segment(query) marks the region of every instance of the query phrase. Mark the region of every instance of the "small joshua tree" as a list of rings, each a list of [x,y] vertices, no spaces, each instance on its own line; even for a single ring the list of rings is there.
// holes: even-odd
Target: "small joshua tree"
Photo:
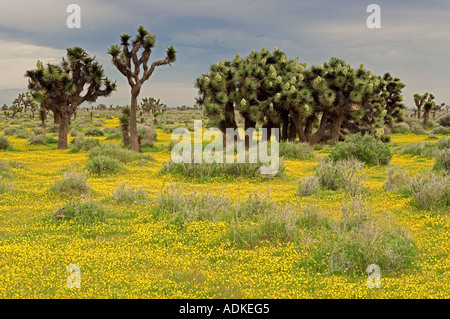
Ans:
[[[130,130],[130,143],[133,151],[139,152],[139,148],[137,122],[137,109],[138,107],[137,100],[144,82],[148,80],[153,73],[156,67],[164,65],[169,65],[176,60],[176,51],[171,45],[166,52],[166,58],[154,61],[149,67],[148,62],[156,40],[155,36],[151,34],[141,25],[137,30],[137,34],[130,44],[131,35],[125,33],[120,36],[121,42],[120,46],[116,45],[112,45],[108,51],[112,58],[112,62],[121,73],[126,77],[131,88],[131,100],[129,128]],[[142,67],[143,74],[140,75]]]
[[[429,93],[428,98],[424,104],[424,112],[423,116],[424,122],[424,126],[426,126],[428,125],[429,117],[431,112],[435,106],[435,102],[433,101],[435,97],[431,93],[430,95]]]
[[[36,101],[33,99],[29,92],[24,92],[26,93],[20,93],[17,98],[13,101],[12,105],[13,115],[14,118],[17,112],[22,112],[22,110],[26,110],[28,107],[32,113],[32,118],[34,118],[37,105]]]
[[[96,101],[101,96],[109,96],[117,86],[104,76],[104,72],[102,66],[85,52],[81,47],[67,48],[67,59],[64,59],[60,65],[50,64],[49,62],[45,67],[39,60],[37,63],[37,68],[26,72],[25,76],[29,78],[29,89],[33,97],[41,103],[41,107],[45,109],[50,110],[55,114],[55,119],[59,117],[59,126],[58,149],[63,150],[68,148],[67,140],[69,121],[72,116],[80,104],[87,102],[91,103]]]
[[[420,95],[419,93],[415,93],[413,99],[414,97],[414,101],[417,108],[417,118],[420,119],[421,119],[421,114],[422,108],[427,99],[429,94],[427,93]]]

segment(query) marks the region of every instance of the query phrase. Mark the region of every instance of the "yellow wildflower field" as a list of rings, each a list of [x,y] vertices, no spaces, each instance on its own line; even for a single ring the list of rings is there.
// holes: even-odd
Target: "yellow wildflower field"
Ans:
[[[385,274],[381,271],[381,289],[368,289],[367,274],[341,275],[314,273],[302,266],[302,260],[308,260],[309,250],[291,242],[265,243],[249,249],[235,247],[223,238],[228,227],[225,222],[197,221],[188,223],[182,228],[152,218],[148,205],[138,203],[113,205],[115,216],[105,222],[82,225],[65,222],[56,222],[50,218],[55,211],[71,199],[66,196],[52,194],[50,188],[69,166],[81,170],[88,161],[87,152],[72,153],[57,150],[53,147],[29,145],[26,139],[9,137],[14,149],[0,153],[0,161],[22,164],[10,166],[13,191],[0,194],[0,298],[450,298],[450,214],[436,213],[415,208],[410,197],[383,189],[387,167],[364,168],[367,176],[365,196],[374,214],[390,213],[397,224],[405,227],[412,236],[419,251],[414,269]],[[121,182],[146,190],[151,198],[171,183],[182,185],[184,192],[221,194],[234,202],[243,201],[250,194],[266,193],[274,201],[288,205],[314,204],[333,218],[339,218],[342,201],[348,200],[348,195],[337,190],[304,197],[296,196],[299,179],[314,174],[314,168],[323,152],[315,151],[318,158],[309,160],[286,160],[285,165],[285,177],[265,180],[248,178],[211,180],[201,183],[171,175],[163,175],[159,173],[163,163],[169,160],[171,154],[165,147],[170,141],[170,134],[158,128],[154,151],[150,152],[154,160],[144,164],[132,163],[126,165],[126,173],[100,177],[89,176],[87,183],[92,189],[90,200],[101,200],[108,197]],[[411,174],[431,169],[435,160],[401,154],[396,150],[391,164],[403,167]],[[81,271],[81,289],[70,289],[67,285],[67,266],[77,264]],[[392,143],[402,144],[426,140],[426,135],[393,135]],[[104,120],[104,127],[116,127],[119,121],[115,118]],[[99,136],[101,143],[120,143]]]

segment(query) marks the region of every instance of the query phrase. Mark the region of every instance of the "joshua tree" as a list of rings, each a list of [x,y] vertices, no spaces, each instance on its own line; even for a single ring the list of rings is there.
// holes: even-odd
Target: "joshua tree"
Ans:
[[[424,104],[424,112],[423,116],[424,122],[424,126],[428,126],[429,116],[431,112],[435,106],[435,102],[433,101],[435,97],[431,94],[429,94],[427,99],[425,103]]]
[[[148,62],[156,39],[154,35],[150,34],[142,25],[137,30],[137,35],[130,44],[131,35],[125,33],[120,36],[121,42],[120,46],[116,45],[112,45],[108,51],[112,58],[112,62],[121,73],[126,77],[131,88],[131,97],[130,120],[129,126],[130,132],[130,141],[132,150],[139,152],[137,121],[136,117],[137,109],[137,100],[143,84],[153,73],[157,66],[169,65],[176,60],[176,51],[171,45],[167,50],[165,59],[154,61],[149,67]],[[144,73],[140,77],[141,68]],[[142,53],[139,52],[142,48]]]
[[[22,110],[26,110],[28,107],[32,113],[32,118],[34,118],[34,115],[37,107],[37,103],[36,102],[32,97],[29,92],[24,92],[26,93],[20,93],[16,99],[12,102],[13,118],[17,112],[22,112]]]
[[[445,102],[440,104],[435,104],[433,108],[432,109],[433,119],[434,121],[435,117],[437,111],[441,111],[445,106]]]
[[[122,108],[122,112],[119,118],[120,126],[122,133],[123,139],[122,137],[123,144],[124,142],[124,147],[128,148],[130,145],[129,127],[130,115],[130,110],[129,106],[125,106]]]
[[[406,85],[401,82],[399,78],[393,78],[389,73],[385,73],[383,77],[382,87],[382,94],[386,104],[386,111],[385,124],[392,125],[394,121],[399,122],[403,121],[403,113],[406,106],[402,103],[403,97],[401,91]]]
[[[160,99],[156,100],[155,98],[151,97],[149,98],[143,98],[140,106],[143,111],[147,113],[153,112],[152,113],[155,117],[161,112],[163,112],[167,109],[167,105],[161,102],[160,103]]]
[[[45,122],[47,118],[47,113],[45,109],[44,108],[40,108],[39,111],[39,118],[41,122],[41,125],[43,129],[46,129],[46,124]]]
[[[421,119],[421,111],[423,106],[427,99],[429,94],[427,93],[420,95],[419,93],[415,93],[413,99],[414,97],[414,101],[417,108],[417,113],[418,119]]]
[[[84,102],[95,102],[99,96],[109,96],[117,86],[104,76],[104,72],[102,66],[85,52],[81,47],[67,48],[67,61],[64,57],[61,65],[54,65],[49,63],[45,67],[39,60],[37,63],[37,68],[33,70],[28,70],[25,75],[29,78],[29,88],[33,97],[41,103],[41,107],[45,109],[50,110],[59,118],[59,127],[58,150],[68,149],[67,140],[69,121],[79,105]]]

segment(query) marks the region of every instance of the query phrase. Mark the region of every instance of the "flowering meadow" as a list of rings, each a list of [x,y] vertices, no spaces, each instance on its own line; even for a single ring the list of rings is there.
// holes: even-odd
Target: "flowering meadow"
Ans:
[[[367,283],[367,264],[352,263],[352,271],[332,271],[329,256],[339,244],[327,230],[317,231],[313,226],[298,229],[287,239],[262,234],[260,240],[251,242],[243,235],[247,229],[256,229],[261,220],[228,217],[226,208],[221,218],[196,216],[197,205],[189,212],[195,217],[179,220],[161,203],[171,191],[178,196],[207,197],[207,207],[219,207],[224,201],[237,212],[250,196],[262,196],[273,205],[275,217],[287,207],[295,209],[306,207],[332,223],[343,218],[343,208],[351,202],[350,194],[342,189],[333,190],[321,189],[308,196],[298,196],[299,180],[313,175],[320,160],[330,154],[332,145],[313,149],[314,156],[308,159],[286,158],[283,163],[283,174],[272,178],[218,176],[205,179],[190,178],[176,174],[160,172],[164,163],[170,160],[171,153],[167,147],[171,141],[171,133],[162,125],[154,125],[156,136],[152,145],[142,149],[145,159],[138,159],[121,164],[122,169],[114,174],[87,174],[88,151],[57,150],[55,144],[30,144],[28,137],[7,136],[12,146],[0,154],[0,298],[450,298],[450,217],[448,204],[435,209],[420,208],[411,193],[385,189],[389,166],[401,168],[411,176],[432,171],[436,158],[403,153],[404,147],[415,143],[435,143],[446,135],[410,134],[393,134],[388,145],[393,154],[390,165],[365,166],[363,172],[365,179],[361,199],[374,220],[388,215],[390,225],[398,227],[414,248],[414,255],[408,265],[385,270],[381,267],[381,287],[369,289]],[[95,202],[105,209],[102,218],[94,221],[82,222],[74,218],[59,219],[52,216],[68,203]],[[89,191],[75,194],[54,191],[54,184],[68,172],[86,174]],[[81,288],[69,289],[67,266],[77,264],[81,271]],[[117,116],[99,117],[93,119],[100,130],[115,129],[120,125]],[[23,126],[33,136],[33,121],[28,119],[17,124],[0,122],[0,135],[8,128]],[[120,199],[120,185],[136,190],[136,198]],[[89,137],[99,140],[100,145],[120,144],[120,139],[109,139],[106,135]],[[326,238],[332,245],[321,252],[321,238]],[[78,134],[86,133],[88,126],[80,126]],[[376,243],[380,249],[389,250],[382,247],[386,242],[380,240]]]

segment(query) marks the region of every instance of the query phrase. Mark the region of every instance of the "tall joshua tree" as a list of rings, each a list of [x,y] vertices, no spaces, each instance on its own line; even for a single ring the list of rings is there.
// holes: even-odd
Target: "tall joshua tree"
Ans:
[[[414,97],[414,101],[417,108],[417,113],[418,119],[421,119],[421,111],[423,106],[427,99],[429,94],[427,93],[420,95],[419,93],[415,93],[413,99]]]
[[[403,112],[406,106],[402,103],[403,97],[401,91],[406,85],[401,82],[399,78],[394,78],[388,73],[384,73],[382,84],[383,88],[383,96],[386,102],[386,113],[385,121],[388,125],[392,125],[394,121],[400,122],[403,121]]]
[[[104,72],[102,67],[95,59],[91,57],[80,47],[67,48],[67,59],[63,58],[61,65],[47,64],[45,67],[39,60],[37,63],[37,68],[26,72],[25,76],[29,78],[29,89],[33,97],[39,101],[43,109],[51,110],[59,120],[59,126],[58,149],[63,150],[68,148],[67,139],[69,120],[76,110],[79,105],[84,102],[95,102],[99,96],[109,96],[115,89],[116,85],[107,78],[104,77]]]
[[[143,84],[153,73],[156,67],[164,65],[169,65],[176,60],[176,50],[171,46],[167,48],[166,54],[166,58],[154,61],[149,67],[148,62],[156,40],[155,36],[148,31],[141,25],[137,30],[137,34],[130,44],[131,35],[125,33],[120,36],[121,41],[121,45],[112,45],[108,51],[112,58],[112,62],[121,73],[126,77],[131,88],[130,120],[129,124],[130,134],[130,144],[133,151],[139,152],[139,148],[137,124],[137,101]],[[142,67],[143,74],[140,75]]]

